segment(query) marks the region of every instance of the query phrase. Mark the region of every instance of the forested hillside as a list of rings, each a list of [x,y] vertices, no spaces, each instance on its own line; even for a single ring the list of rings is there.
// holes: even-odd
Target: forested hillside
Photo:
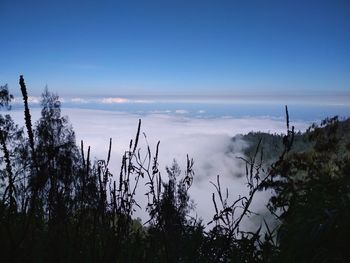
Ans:
[[[233,141],[240,139],[242,139],[249,144],[244,150],[244,154],[247,156],[252,156],[255,152],[260,140],[260,150],[262,150],[264,162],[268,162],[272,163],[278,160],[279,157],[284,148],[283,140],[284,134],[274,134],[263,132],[253,132],[253,131],[246,134],[234,136]],[[315,143],[310,137],[314,136],[312,132],[316,127],[316,123],[307,130],[303,132],[299,131],[294,133],[293,146],[290,151],[292,153],[298,153],[306,151],[313,147]],[[344,120],[338,122],[337,127],[337,136],[342,139],[340,143],[341,144],[345,143],[348,140],[350,128],[350,119]],[[321,126],[325,126],[329,120],[325,120]]]
[[[8,113],[12,98],[6,85],[0,88],[0,148],[0,249],[2,262],[348,262],[350,258],[347,245],[350,237],[350,120],[339,120],[333,117],[311,126],[306,133],[295,133],[286,110],[286,134],[274,135],[263,133],[251,133],[241,136],[249,145],[241,162],[246,162],[246,177],[249,194],[230,203],[225,185],[220,185],[220,175],[213,185],[213,219],[209,223],[190,216],[190,211],[195,209],[188,193],[194,179],[193,159],[187,157],[187,168],[182,172],[175,160],[167,169],[165,175],[159,169],[158,144],[155,150],[148,147],[145,155],[141,154],[138,144],[141,127],[141,120],[123,157],[119,172],[109,170],[112,141],[106,152],[106,160],[93,160],[91,150],[82,142],[76,142],[74,131],[67,118],[61,115],[61,105],[58,96],[45,89],[41,102],[41,117],[36,123],[32,123],[26,86],[22,75],[19,84],[23,95],[25,127],[19,127]],[[245,232],[240,228],[242,220],[254,214],[250,207],[258,191],[271,190],[273,194],[267,205],[276,223],[275,229],[267,224],[259,226],[252,232]],[[139,205],[135,197],[141,177],[147,179],[147,207],[140,207],[149,213],[149,221],[143,223],[133,217],[134,211]]]

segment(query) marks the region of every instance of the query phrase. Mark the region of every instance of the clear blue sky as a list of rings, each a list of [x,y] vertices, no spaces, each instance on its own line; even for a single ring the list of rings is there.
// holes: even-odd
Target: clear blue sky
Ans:
[[[259,0],[253,1],[240,0],[222,1],[161,0],[129,1],[34,1],[0,0],[0,85],[8,83],[11,90],[16,93],[19,74],[23,74],[32,94],[40,94],[46,84],[61,95],[110,95],[117,96],[122,94],[161,95],[183,94],[232,96],[237,95],[264,94],[272,98],[292,95],[310,97],[314,93],[326,99],[330,96],[350,99],[350,0],[308,1]]]

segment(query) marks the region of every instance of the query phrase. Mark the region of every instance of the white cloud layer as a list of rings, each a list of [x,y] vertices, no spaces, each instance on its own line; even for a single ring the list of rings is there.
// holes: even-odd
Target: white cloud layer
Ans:
[[[41,101],[41,97],[39,96],[28,96],[28,102],[34,104],[39,104]],[[20,96],[16,97],[13,100],[14,103],[23,103],[23,98]]]
[[[179,109],[175,110],[175,113],[178,114],[186,114],[189,112],[186,110],[182,109]]]
[[[194,158],[194,166],[195,174],[194,183],[189,193],[197,205],[196,210],[197,214],[207,222],[212,219],[214,209],[211,200],[211,194],[215,188],[208,182],[216,180],[216,176],[220,174],[222,187],[229,189],[232,200],[243,194],[247,193],[243,171],[243,163],[235,157],[242,156],[242,150],[246,143],[242,141],[233,142],[231,139],[234,135],[247,133],[251,131],[260,131],[282,133],[286,130],[284,120],[264,118],[242,118],[238,119],[230,118],[203,119],[186,117],[188,115],[178,114],[172,115],[159,113],[143,116],[141,132],[145,132],[149,144],[153,152],[159,139],[160,141],[159,161],[163,179],[166,178],[165,165],[171,165],[174,158],[177,160],[183,172],[186,164],[186,154]],[[109,138],[113,138],[113,145],[111,163],[111,169],[116,176],[119,172],[122,154],[128,147],[130,140],[134,138],[140,116],[124,113],[110,111],[79,109],[63,109],[63,114],[68,116],[76,132],[78,144],[82,138],[86,146],[91,145],[92,154],[98,158],[107,158]],[[264,205],[269,195],[268,193],[260,193],[252,206],[258,211],[264,211]],[[145,207],[145,187],[140,187],[137,197],[141,207]],[[16,110],[10,114],[23,125],[22,111]],[[301,123],[293,123],[297,130],[304,130],[309,124],[300,122]],[[138,210],[135,215],[141,217],[145,222],[147,218],[147,212]],[[33,120],[38,119],[40,112],[38,108],[32,111]],[[146,141],[141,137],[139,146],[146,151]],[[252,221],[246,221],[244,225],[256,224]]]
[[[103,98],[101,101],[101,103],[108,104],[120,103],[124,103],[129,102],[129,100],[124,98],[116,97],[110,97],[108,98]]]
[[[89,101],[83,98],[77,97],[73,97],[75,98],[71,98],[70,101],[70,102],[75,103],[80,103],[84,104],[89,102]]]

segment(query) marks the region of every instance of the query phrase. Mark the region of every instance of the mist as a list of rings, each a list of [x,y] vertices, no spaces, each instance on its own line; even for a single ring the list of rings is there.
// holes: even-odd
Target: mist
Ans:
[[[167,175],[165,170],[166,166],[170,166],[175,158],[184,174],[187,155],[194,160],[194,182],[188,193],[196,206],[191,215],[202,219],[205,223],[209,222],[214,214],[214,209],[210,195],[216,190],[210,182],[216,182],[216,176],[220,175],[221,185],[229,190],[231,202],[241,195],[248,194],[245,178],[245,163],[236,157],[243,157],[243,149],[249,145],[241,139],[232,140],[233,137],[239,134],[245,134],[251,131],[259,131],[275,133],[284,133],[286,129],[284,119],[261,117],[234,118],[230,117],[212,118],[200,118],[190,117],[185,114],[168,114],[156,113],[144,115],[139,115],[123,112],[69,108],[62,108],[62,115],[67,115],[76,133],[77,145],[82,139],[86,150],[89,145],[94,159],[107,159],[109,139],[112,138],[112,148],[110,166],[111,174],[118,175],[121,164],[122,156],[129,146],[130,140],[135,138],[138,120],[142,119],[141,134],[139,145],[142,154],[146,154],[147,144],[154,155],[157,142],[160,141],[159,156],[159,162],[163,180],[166,180]],[[148,215],[144,208],[147,203],[145,195],[146,191],[145,182],[140,182],[136,197],[137,201],[143,209],[136,208],[135,217],[140,217],[144,223],[148,219]],[[269,191],[258,194],[252,205],[252,210],[265,215],[266,211],[265,205],[270,195]],[[23,111],[16,109],[9,112],[18,124],[23,125]],[[243,222],[243,227],[249,228],[254,227],[259,223],[259,219],[255,217]],[[297,130],[305,130],[310,123],[304,122],[293,123]],[[31,110],[34,123],[40,116],[40,111],[37,107]]]

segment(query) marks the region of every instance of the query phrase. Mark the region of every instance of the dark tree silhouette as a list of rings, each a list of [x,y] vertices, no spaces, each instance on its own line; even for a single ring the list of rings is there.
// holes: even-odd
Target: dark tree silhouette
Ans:
[[[285,135],[251,133],[243,137],[254,145],[246,149],[246,156],[237,157],[246,164],[246,183],[249,191],[247,196],[238,196],[236,200],[230,202],[228,189],[220,184],[220,176],[213,183],[213,219],[206,225],[194,215],[195,207],[190,197],[190,188],[194,179],[194,161],[187,156],[186,168],[183,173],[175,160],[166,170],[167,176],[163,177],[159,167],[159,141],[154,154],[148,145],[144,156],[139,147],[140,140],[148,141],[146,135],[142,136],[140,119],[137,129],[135,139],[131,141],[122,158],[120,171],[114,175],[109,167],[111,157],[112,139],[106,152],[107,158],[103,160],[92,159],[90,147],[84,147],[83,141],[77,146],[73,129],[67,117],[61,115],[61,105],[58,95],[51,93],[46,89],[42,95],[40,119],[32,125],[26,85],[21,75],[20,86],[23,95],[25,127],[18,127],[9,114],[0,114],[0,245],[1,262],[322,262],[347,262],[349,257],[347,245],[350,234],[349,222],[350,200],[349,170],[350,166],[350,120],[340,121],[335,117],[324,121],[320,126],[314,125],[305,133],[294,134],[294,126],[290,128],[288,111],[286,107],[287,131]],[[266,223],[247,233],[241,226],[244,219],[256,214],[250,209],[257,192],[268,188],[274,193],[267,205],[275,219],[273,229]],[[140,182],[146,182],[148,203],[144,209],[149,213],[149,220],[145,223],[133,218],[136,208],[142,209],[135,198]],[[12,97],[6,86],[0,86],[0,110],[9,110]]]

